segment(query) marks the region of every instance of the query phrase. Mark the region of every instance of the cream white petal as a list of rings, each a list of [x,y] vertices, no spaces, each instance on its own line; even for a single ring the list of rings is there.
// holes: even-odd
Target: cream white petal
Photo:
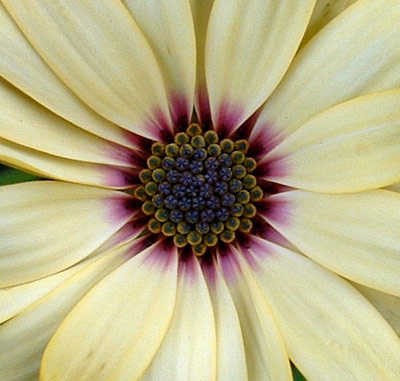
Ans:
[[[247,370],[243,339],[238,315],[233,301],[228,288],[215,262],[210,264],[205,261],[202,264],[203,272],[207,283],[214,311],[217,343],[217,381],[247,380]]]
[[[141,381],[150,380],[189,380],[193,381],[214,380],[216,376],[216,337],[214,315],[209,293],[199,264],[196,258],[192,257],[186,260],[181,260],[179,264],[178,282],[175,309],[168,331],[159,349],[148,368],[140,379]]]
[[[274,195],[268,199],[269,208],[265,216],[269,223],[294,244],[306,255],[327,268],[347,278],[370,287],[395,295],[400,296],[400,217],[400,194],[384,190],[374,190],[360,193],[339,195],[314,193],[303,191],[293,191]]]
[[[363,380],[396,380],[400,372],[400,341],[389,325],[370,303],[346,281],[303,256],[286,249],[259,239],[259,244],[249,245],[255,254],[251,261],[253,265],[254,274],[268,301],[281,331],[291,359],[308,380],[346,380],[350,379]]]
[[[50,293],[39,300],[15,317],[0,325],[0,379],[10,381],[17,381],[37,379],[41,360],[44,350],[50,339],[63,320],[80,299],[99,281],[128,259],[127,253],[130,247],[124,247],[97,260],[86,260],[77,266],[80,270]]]
[[[126,224],[109,238],[105,241],[94,251],[86,259],[93,258],[102,256],[111,250],[114,250],[122,246],[126,245],[130,243],[134,243],[133,247],[144,245],[143,247],[148,247],[156,238],[149,233],[146,229],[147,223],[147,219],[143,219],[143,213],[141,213],[141,210],[137,210],[135,214],[130,221]],[[148,242],[145,245],[144,242]]]
[[[205,123],[209,122],[210,114],[209,116],[210,111],[209,106],[206,82],[205,65],[205,50],[207,29],[214,0],[190,0],[190,4],[191,8],[196,40],[196,90],[195,105],[197,113],[202,122]]]
[[[168,247],[164,248],[163,243],[159,243],[129,260],[92,289],[73,310],[59,328],[46,349],[41,370],[42,380],[94,379],[98,380],[117,379],[136,379],[151,361],[165,334],[172,316],[176,292],[177,264],[177,252]],[[121,366],[126,371],[118,376]]]
[[[14,285],[38,279],[64,269],[76,263],[90,254],[125,224],[132,216],[134,211],[129,209],[130,196],[121,192],[109,191],[96,188],[59,182],[37,181],[0,187],[0,230],[2,238],[0,242],[0,287]]]
[[[161,129],[169,127],[168,108],[163,81],[154,56],[145,38],[125,7],[117,0],[73,0],[66,2],[55,2],[50,0],[38,1],[11,1],[5,0],[4,4],[11,15],[36,50],[56,74],[87,104],[105,118],[131,131],[147,137],[159,139],[162,134]]]
[[[400,297],[391,295],[356,283],[352,283],[374,306],[382,315],[391,326],[398,336],[400,336]]]
[[[143,229],[136,227],[129,223],[108,239],[97,249],[82,261],[75,265],[53,275],[39,279],[38,280],[11,287],[0,289],[0,324],[15,316],[41,298],[48,294],[53,290],[84,267],[103,256],[107,255],[110,252],[132,243],[135,239],[135,227],[137,233]],[[134,252],[143,247],[144,242],[148,237],[143,236],[139,239],[129,246],[129,250]]]
[[[322,192],[342,193],[362,191],[381,187],[391,184],[400,180],[400,90],[390,90],[359,97],[333,107],[311,119],[285,140],[267,155],[266,160],[270,161],[268,170],[265,179],[293,187]]]
[[[153,51],[158,62],[164,80],[173,121],[175,125],[183,124],[189,122],[192,115],[196,69],[196,44],[194,30],[189,1],[185,0],[174,0],[162,1],[122,0],[141,29]]]
[[[211,14],[207,32],[206,49],[206,76],[212,116],[215,126],[221,130],[234,130],[252,114],[267,98],[281,80],[296,52],[312,12],[316,0],[215,0]]]
[[[250,140],[255,141],[267,132],[270,140],[268,144],[272,145],[283,140],[313,116],[337,104],[358,96],[400,86],[400,30],[398,26],[400,22],[400,3],[396,0],[361,0],[345,10],[322,30],[298,53],[281,83],[262,109]]]
[[[52,113],[0,78],[0,103],[1,107],[0,120],[0,137],[18,144],[60,157],[82,161],[113,165],[130,166],[130,153],[128,149],[103,139],[81,129]]]
[[[25,147],[0,138],[0,161],[11,166],[33,174],[47,178],[107,188],[125,188],[131,186],[130,171],[124,168],[70,160],[54,156]]]
[[[350,6],[358,0],[317,0],[313,13],[302,41],[302,46],[306,43],[316,34],[327,24],[333,19]]]
[[[0,2],[0,75],[22,91],[50,110],[72,123],[84,129],[109,140],[127,146],[131,146],[128,133],[100,116],[87,106],[56,76],[26,39]]]
[[[267,303],[248,266],[237,251],[232,251],[228,255],[220,256],[219,263],[221,270],[234,301],[239,318],[243,335],[247,364],[248,380],[269,380],[273,381],[284,380],[292,380],[291,372],[287,354],[282,339],[277,322]]]
[[[80,266],[76,265],[53,275],[30,282],[11,287],[0,289],[0,323],[1,323],[15,316],[37,300],[49,293],[72,275],[75,272],[79,270]]]

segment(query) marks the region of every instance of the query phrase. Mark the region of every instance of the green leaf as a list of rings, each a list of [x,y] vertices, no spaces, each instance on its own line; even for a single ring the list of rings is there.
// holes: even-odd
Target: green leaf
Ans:
[[[306,379],[294,365],[293,363],[292,365],[292,369],[294,381],[307,381]]]
[[[3,185],[11,184],[29,181],[36,180],[40,179],[38,178],[40,177],[23,172],[20,171],[0,164],[0,186]]]

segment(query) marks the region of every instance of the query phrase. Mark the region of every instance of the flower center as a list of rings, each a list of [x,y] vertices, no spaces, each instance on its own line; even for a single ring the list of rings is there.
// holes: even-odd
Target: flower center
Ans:
[[[248,141],[243,139],[235,141],[228,139],[219,140],[217,133],[213,131],[203,132],[199,124],[191,124],[186,130],[175,135],[174,142],[166,145],[157,141],[151,148],[152,154],[147,161],[147,168],[141,171],[140,178],[142,184],[135,191],[135,196],[143,201],[142,212],[151,218],[148,223],[148,228],[152,233],[172,237],[175,245],[180,248],[190,245],[195,255],[203,255],[209,247],[217,245],[219,241],[230,243],[235,240],[237,231],[249,233],[253,226],[252,219],[256,214],[256,208],[253,203],[263,199],[263,191],[257,184],[257,180],[253,173],[257,166],[255,159],[246,156],[249,146]]]

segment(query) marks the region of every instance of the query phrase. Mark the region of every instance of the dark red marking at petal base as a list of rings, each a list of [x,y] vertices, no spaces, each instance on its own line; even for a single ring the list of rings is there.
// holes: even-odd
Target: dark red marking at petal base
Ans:
[[[238,251],[238,255],[241,255],[242,257],[250,267],[250,268],[254,270],[257,269],[257,263],[253,257],[250,250],[251,250],[254,244],[254,242],[250,239],[247,243],[247,245],[243,245],[239,246]]]
[[[134,168],[130,170],[124,170],[122,173],[122,174],[124,176],[124,180],[128,185],[124,187],[126,188],[132,188],[136,185],[141,183],[140,182],[139,176],[140,170],[135,168]]]
[[[212,265],[216,265],[215,260],[217,254],[217,250],[219,246],[220,246],[222,242],[219,242],[217,246],[208,248],[206,252],[201,258],[201,263],[204,264]]]
[[[290,223],[292,207],[288,201],[277,198],[272,196],[272,197],[266,199],[258,203],[258,207],[257,210],[260,215],[269,220],[279,223],[280,225],[284,224],[285,225]]]
[[[231,244],[223,243],[225,242],[220,241],[218,244],[215,254],[216,257],[221,257],[232,254],[232,248]]]
[[[217,272],[215,258],[211,256],[207,257],[209,258],[201,258],[201,265],[202,271],[209,287],[214,287],[216,284],[218,275]]]
[[[263,238],[268,241],[276,244],[283,247],[288,248],[292,248],[293,246],[287,239],[276,230],[275,229],[271,227],[271,228],[267,230],[267,234],[266,235],[261,238]]]
[[[224,252],[219,251],[217,259],[222,272],[224,277],[226,281],[236,281],[237,277],[241,275],[241,270],[240,265],[237,258],[238,252],[233,249],[232,247],[228,247]]]
[[[135,149],[136,150],[131,150],[133,151],[137,154],[141,156],[143,156],[151,150],[151,145],[152,145],[154,141],[126,130],[125,129],[124,134],[129,142],[133,144]]]
[[[183,131],[187,128],[190,122],[192,110],[192,106],[184,95],[172,94],[170,97],[171,116],[174,127],[178,132]]]
[[[216,116],[215,125],[215,129],[222,138],[229,136],[239,127],[239,124],[244,114],[244,107],[237,105],[232,105],[229,101],[225,100],[221,104],[218,109]]]
[[[183,261],[190,260],[193,256],[194,255],[193,253],[190,245],[188,245],[179,250],[180,254],[180,260]]]
[[[131,184],[130,189],[131,189],[135,186],[141,183],[140,180],[139,173],[140,175],[140,170],[135,170],[137,169],[133,170],[126,176],[126,180]]]
[[[139,172],[143,169],[147,167],[147,165],[146,161],[149,154],[143,157],[144,156],[139,156],[139,155],[133,152],[131,158],[131,165],[135,170],[136,168]]]
[[[283,177],[287,176],[289,172],[289,168],[288,167],[285,163],[283,159],[279,160],[277,160],[270,163],[268,167],[268,176],[276,178],[277,177]]]
[[[174,262],[177,255],[177,251],[175,247],[170,244],[168,240],[161,239],[157,239],[157,236],[151,235],[147,236],[144,242],[145,245],[149,245],[148,247],[151,252],[149,256],[147,256],[143,263],[145,263],[163,270],[169,269]]]
[[[257,128],[257,130],[253,129],[249,139],[250,146],[249,153],[252,157],[260,159],[270,151],[281,142],[276,133],[273,132],[272,127],[272,123],[267,122]]]
[[[156,241],[152,240],[151,236],[150,235],[146,235],[137,239],[135,239],[128,251],[127,254],[127,258],[131,258],[138,254],[139,254],[148,248],[155,244]]]
[[[139,210],[135,216],[129,223],[129,227],[133,235],[139,234],[145,230],[147,226],[148,222],[148,217],[143,214],[141,210]]]
[[[258,119],[261,109],[259,109],[254,113],[236,130],[234,132],[231,137],[231,138],[235,140],[244,139],[248,140]]]
[[[274,255],[274,251],[271,243],[263,239],[254,236],[249,238],[246,246],[241,246],[239,250],[245,260],[253,271],[257,271],[261,269],[260,268],[259,259],[264,259],[270,257]]]
[[[292,190],[292,188],[287,186],[276,183],[260,178],[261,174],[257,172],[257,170],[253,173],[257,178],[257,183],[262,189],[264,193],[264,197],[283,192],[287,191]]]
[[[263,219],[259,216],[255,216],[254,223],[252,234],[246,234],[240,233],[237,237],[237,243],[239,252],[243,255],[249,265],[254,269],[258,266],[250,254],[250,252],[255,244],[257,243],[256,238],[261,237],[267,239],[266,237],[270,237],[274,229]]]
[[[169,119],[165,114],[164,111],[157,107],[153,111],[153,118],[151,118],[145,127],[148,128],[156,140],[165,143],[172,141],[174,133],[173,128]]]
[[[125,189],[130,187],[137,182],[138,174],[136,170],[130,170],[125,168],[102,165],[98,165],[99,172],[103,174],[104,178],[104,185],[115,188]]]
[[[284,159],[280,159],[272,161],[267,160],[259,162],[256,172],[259,178],[265,179],[267,180],[283,178],[289,175],[290,169]]]
[[[106,155],[111,158],[121,161],[129,165],[132,161],[132,149],[125,147],[115,143],[110,143],[110,144],[107,150]]]
[[[290,247],[291,245],[284,236],[283,236],[274,228],[266,221],[260,213],[254,219],[254,226],[252,231],[252,235],[260,237],[266,240],[277,244],[286,247]],[[247,245],[248,238],[253,236],[248,235],[242,235],[238,237],[238,245],[243,245],[241,244]]]
[[[251,234],[242,233],[238,232],[237,236],[237,240],[239,244],[244,244],[251,235],[256,235],[263,236],[267,234],[266,232],[270,229],[270,225],[266,224],[264,220],[258,215],[256,215],[253,219],[253,227],[251,233]]]
[[[212,124],[211,113],[208,94],[207,89],[204,87],[198,87],[196,95],[197,99],[197,103],[198,113],[199,120],[205,130],[209,130],[210,129]]]
[[[115,196],[107,200],[107,204],[109,208],[109,218],[111,222],[116,223],[126,220],[130,217],[132,217],[137,213],[138,209],[137,200],[126,194],[121,192],[121,196]]]
[[[142,149],[130,148],[120,146],[115,144],[115,147],[112,147],[107,155],[113,158],[125,161],[126,164],[130,167],[136,168],[140,170],[143,169],[146,164],[146,160],[149,155],[149,153]],[[151,143],[149,149],[151,149]]]
[[[125,242],[131,239],[141,233],[145,228],[147,224],[147,220],[135,219],[135,216],[132,221],[130,221],[126,224],[116,233],[114,235],[110,240],[112,246],[115,246]]]
[[[179,261],[178,272],[180,275],[185,277],[185,279],[191,281],[189,282],[194,282],[198,277],[199,273],[198,272],[196,261],[197,261],[197,257],[193,254],[190,255],[180,256]]]

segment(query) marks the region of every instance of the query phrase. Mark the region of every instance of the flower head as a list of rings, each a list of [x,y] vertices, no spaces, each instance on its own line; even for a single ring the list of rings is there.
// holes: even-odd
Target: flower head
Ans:
[[[4,0],[0,8],[0,161],[52,180],[0,187],[0,380],[20,379],[69,380],[150,379],[183,380],[291,380],[290,360],[311,380],[324,378],[396,380],[400,374],[400,343],[398,335],[400,316],[400,193],[400,65],[400,6],[397,0],[336,1],[332,7],[324,0],[171,0],[167,2],[144,0],[104,0],[36,1]]]

